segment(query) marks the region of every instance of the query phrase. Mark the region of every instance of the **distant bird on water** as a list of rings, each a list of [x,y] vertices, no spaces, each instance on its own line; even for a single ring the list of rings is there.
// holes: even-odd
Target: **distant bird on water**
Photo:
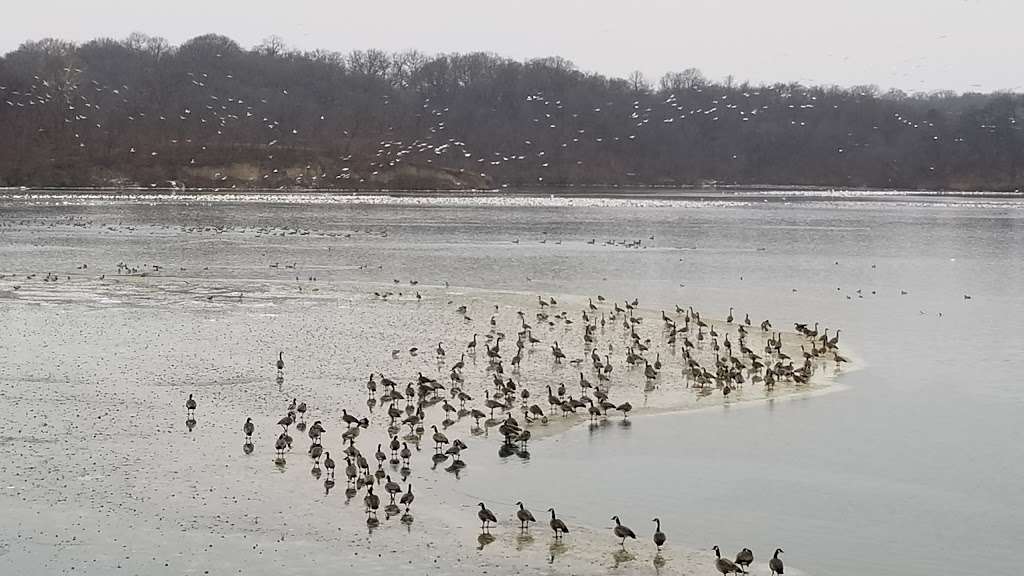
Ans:
[[[194,413],[197,407],[197,404],[193,397],[193,394],[189,394],[188,398],[186,402],[187,415],[190,417],[194,416]]]
[[[283,371],[285,365],[283,359],[283,351],[279,352],[279,357],[276,363],[277,370],[280,372]]]
[[[251,441],[251,438],[254,432],[254,425],[252,421],[251,417],[248,417],[245,422],[243,426],[243,432],[245,433],[247,441]]]

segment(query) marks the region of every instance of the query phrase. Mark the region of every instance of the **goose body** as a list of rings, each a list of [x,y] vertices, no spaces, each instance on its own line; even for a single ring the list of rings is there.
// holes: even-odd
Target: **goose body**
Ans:
[[[753,554],[751,550],[747,548],[743,548],[736,556],[735,564],[736,564],[744,569],[744,572],[752,564],[754,559]]]
[[[717,570],[724,576],[730,574],[739,574],[744,571],[732,561],[721,557],[719,546],[712,547],[716,554],[716,561],[715,565]]]
[[[666,535],[662,532],[659,518],[652,519],[656,524],[656,529],[653,535],[653,540],[656,546],[659,551],[666,541]]]
[[[778,575],[784,575],[784,565],[782,560],[778,557],[780,553],[785,553],[781,548],[775,550],[773,557],[769,562],[769,567],[773,576]]]
[[[621,539],[620,543],[623,547],[626,538],[636,539],[636,535],[631,529],[624,525],[622,525],[618,516],[613,516],[611,519],[615,521],[616,525],[613,529],[615,536]]]
[[[481,502],[479,503],[480,509],[477,514],[482,523],[481,529],[487,530],[489,524],[496,524],[497,521],[495,515],[489,510],[485,507],[484,503]]]
[[[549,508],[549,512],[551,512],[551,517],[549,524],[554,533],[555,539],[560,539],[562,535],[568,533],[569,531],[563,520],[557,518],[553,508]]]
[[[516,513],[517,518],[521,524],[521,529],[527,529],[530,522],[536,522],[535,518],[530,511],[525,508],[522,502],[517,502],[519,509]]]

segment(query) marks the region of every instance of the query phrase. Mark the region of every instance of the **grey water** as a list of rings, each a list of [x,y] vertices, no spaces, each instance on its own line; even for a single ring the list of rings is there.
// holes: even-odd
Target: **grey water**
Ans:
[[[1019,366],[1024,340],[1024,202],[1012,198],[956,199],[906,196],[802,199],[798,196],[653,200],[522,198],[508,201],[410,198],[337,200],[321,197],[133,198],[72,195],[59,199],[31,195],[0,197],[0,275],[73,271],[80,263],[159,262],[168,269],[199,270],[238,291],[276,290],[264,283],[268,262],[302,262],[302,275],[315,274],[320,282],[390,283],[393,277],[491,290],[633,299],[654,310],[689,305],[724,318],[730,306],[754,319],[771,318],[778,327],[809,321],[842,330],[841,345],[859,364],[838,378],[834,393],[636,418],[628,428],[615,420],[598,427],[583,425],[535,444],[529,460],[513,458],[469,470],[454,488],[458,493],[508,504],[520,499],[541,510],[553,505],[567,521],[604,528],[615,513],[646,540],[659,516],[671,542],[705,550],[716,544],[729,554],[747,546],[763,562],[777,546],[786,550],[785,560],[807,573],[908,575],[990,573],[1013,566],[1024,527],[1024,383]],[[322,238],[287,232],[259,237],[196,236],[190,230],[221,226],[332,231],[333,251],[318,249]],[[15,294],[9,278],[0,280],[0,317],[31,297],[27,283]],[[55,304],[74,311],[95,295],[84,288]],[[392,320],[382,334],[408,329],[416,318]],[[604,245],[605,240],[644,240],[640,249]]]

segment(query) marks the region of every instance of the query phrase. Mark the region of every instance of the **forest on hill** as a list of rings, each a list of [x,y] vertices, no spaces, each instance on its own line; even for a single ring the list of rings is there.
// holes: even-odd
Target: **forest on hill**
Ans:
[[[424,55],[420,53],[294,51],[274,37],[248,50],[223,35],[202,35],[175,47],[162,39],[135,34],[123,40],[99,39],[80,44],[54,39],[30,41],[0,59],[0,186],[108,186],[252,188],[438,189],[608,185],[632,186],[775,185],[960,190],[1024,190],[1024,95],[1012,93],[911,94],[868,86],[843,87],[712,82],[692,67],[650,81],[637,72],[623,79],[585,72],[559,57],[517,61],[486,53]]]

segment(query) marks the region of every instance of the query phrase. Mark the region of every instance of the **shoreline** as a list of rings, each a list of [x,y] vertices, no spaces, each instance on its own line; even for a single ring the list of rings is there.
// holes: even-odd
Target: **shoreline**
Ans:
[[[95,195],[101,197],[150,198],[181,198],[211,196],[259,197],[264,196],[313,196],[419,198],[451,197],[460,198],[488,197],[533,198],[592,198],[653,199],[764,198],[795,197],[803,199],[865,199],[920,197],[931,198],[989,198],[1024,199],[1024,191],[976,190],[946,190],[899,188],[855,188],[820,186],[746,185],[707,187],[693,186],[635,186],[596,185],[541,188],[418,189],[358,188],[247,188],[231,189],[200,187],[196,188],[140,187],[0,187],[0,198],[62,197],[77,192],[74,196]]]

